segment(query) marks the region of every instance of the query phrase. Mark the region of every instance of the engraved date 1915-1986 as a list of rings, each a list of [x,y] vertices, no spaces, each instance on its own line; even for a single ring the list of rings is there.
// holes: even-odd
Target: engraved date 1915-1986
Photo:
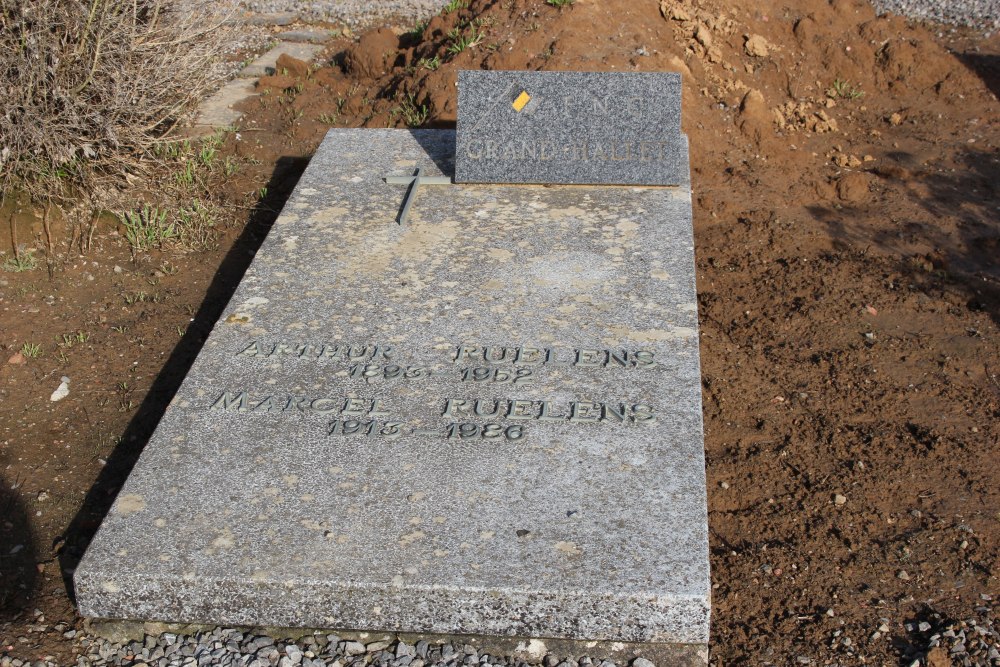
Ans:
[[[448,439],[502,439],[513,441],[523,439],[525,432],[525,426],[520,424],[510,425],[491,423],[484,424],[466,423],[451,423],[443,428],[414,429],[404,422],[390,421],[349,419],[331,421],[327,435],[336,436],[379,436],[391,438],[407,435],[415,435]]]

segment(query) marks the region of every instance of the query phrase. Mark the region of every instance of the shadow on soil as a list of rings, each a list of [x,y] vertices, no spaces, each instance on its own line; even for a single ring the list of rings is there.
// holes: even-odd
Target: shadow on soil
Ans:
[[[278,162],[267,185],[267,196],[253,209],[243,230],[221,263],[207,291],[206,297],[181,341],[174,349],[102,471],[67,530],[65,546],[60,553],[60,563],[69,597],[75,602],[72,574],[165,411],[266,236],[309,162],[308,158],[282,157]]]
[[[11,489],[11,481],[0,475],[0,621],[15,617],[29,604],[39,574],[36,566],[34,530],[32,530],[27,511],[22,504],[16,489]]]
[[[895,220],[895,224],[886,224],[879,216],[865,215],[854,216],[848,208],[838,210],[823,206],[806,207],[815,218],[826,225],[834,242],[858,249],[873,245],[900,257],[897,270],[915,285],[923,289],[959,290],[970,311],[984,311],[1000,325],[1000,155],[978,150],[966,150],[955,157],[953,170],[920,165],[917,159],[905,153],[890,153],[885,159],[896,164],[875,172],[891,187],[901,187],[909,190],[908,199],[916,202],[928,214]],[[930,248],[930,252],[915,254],[906,249],[915,247]],[[869,220],[869,224],[851,224],[856,219]]]
[[[970,70],[978,76],[992,92],[998,98],[1000,98],[1000,56],[996,55],[975,53],[961,53],[956,55],[959,60]]]
[[[29,603],[36,584],[37,575],[34,536],[27,512],[10,481],[0,475],[0,621],[15,617]]]

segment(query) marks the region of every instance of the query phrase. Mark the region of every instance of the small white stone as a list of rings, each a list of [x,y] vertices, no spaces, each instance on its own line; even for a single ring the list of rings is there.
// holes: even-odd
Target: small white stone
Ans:
[[[57,402],[66,397],[69,393],[69,385],[70,379],[66,376],[61,377],[61,383],[52,394],[50,397],[50,402]]]

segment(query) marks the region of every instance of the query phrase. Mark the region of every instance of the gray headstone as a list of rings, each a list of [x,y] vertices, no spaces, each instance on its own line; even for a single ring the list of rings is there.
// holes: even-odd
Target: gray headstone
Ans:
[[[458,82],[459,105],[456,181],[462,183],[612,184],[679,185],[687,181],[687,137],[681,133],[681,75],[663,72],[647,73],[496,71],[460,71]]]
[[[642,642],[700,646],[708,640],[709,578],[698,337],[689,187],[648,188],[422,185],[405,227],[395,223],[406,187],[384,183],[386,175],[451,174],[456,133],[446,130],[334,130],[327,136],[198,357],[74,575],[79,609],[88,617],[280,627],[315,627]]]

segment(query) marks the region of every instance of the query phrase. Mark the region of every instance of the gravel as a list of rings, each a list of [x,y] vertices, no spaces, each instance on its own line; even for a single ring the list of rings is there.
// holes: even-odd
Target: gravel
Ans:
[[[892,12],[908,17],[958,25],[974,26],[991,31],[1000,30],[1000,0],[872,0],[876,9],[881,12]]]
[[[1000,619],[996,619],[994,603],[990,595],[982,595],[983,605],[975,608],[976,616],[959,621],[949,620],[934,612],[926,620],[904,624],[904,630],[915,639],[918,652],[907,656],[922,664],[949,664],[962,667],[1000,667]]]
[[[482,654],[469,644],[429,644],[423,640],[414,645],[398,642],[378,641],[365,645],[355,641],[343,640],[335,634],[313,634],[294,641],[275,638],[234,629],[218,628],[191,635],[169,633],[145,636],[142,640],[116,643],[79,632],[75,644],[77,654],[76,667],[319,667],[457,667],[462,664],[480,667],[527,667],[527,662],[511,657]],[[36,661],[16,659],[0,653],[0,667],[56,667],[57,663],[48,659]],[[589,667],[595,663],[588,657],[564,660],[547,655],[544,664],[565,667]],[[654,667],[650,661],[637,657],[631,667]],[[614,662],[604,661],[600,667],[617,667]]]
[[[171,633],[145,635],[142,639],[117,643],[77,630],[73,647],[77,656],[74,667],[461,667],[528,667],[528,663],[518,658],[480,653],[470,644],[430,644],[423,640],[410,644],[399,641],[377,641],[366,644],[331,634],[312,634],[296,640],[283,639],[236,629],[218,628],[190,635]],[[963,667],[1000,667],[1000,619],[996,618],[993,596],[983,594],[971,617],[956,622],[933,611],[922,618],[895,625],[885,618],[869,641],[882,640],[883,635],[891,635],[902,664],[923,667],[947,664]],[[596,661],[586,656],[576,658],[550,655],[541,660],[543,667],[619,667],[612,661]],[[14,647],[0,646],[0,667],[58,667],[59,663],[50,656],[34,660],[11,658],[3,651]],[[853,642],[837,630],[830,647],[854,653]],[[631,663],[631,667],[655,667],[651,661],[638,656]],[[817,664],[815,659],[800,654],[793,664],[806,665]],[[67,629],[64,623],[53,628],[61,633]],[[44,632],[48,625],[40,625],[33,632]],[[25,636],[18,642],[31,643]]]
[[[352,25],[366,25],[390,17],[414,21],[432,16],[444,6],[444,0],[242,0],[241,4],[247,11],[264,14],[294,13],[306,21],[342,22]],[[874,5],[879,12],[891,12],[914,18],[952,24],[973,26],[992,31],[1000,29],[1000,0],[873,0]]]
[[[290,12],[296,14],[304,21],[342,22],[351,25],[361,25],[373,23],[389,17],[414,21],[432,16],[441,10],[445,3],[445,0],[242,0],[241,5],[248,11],[261,14],[278,14]]]

